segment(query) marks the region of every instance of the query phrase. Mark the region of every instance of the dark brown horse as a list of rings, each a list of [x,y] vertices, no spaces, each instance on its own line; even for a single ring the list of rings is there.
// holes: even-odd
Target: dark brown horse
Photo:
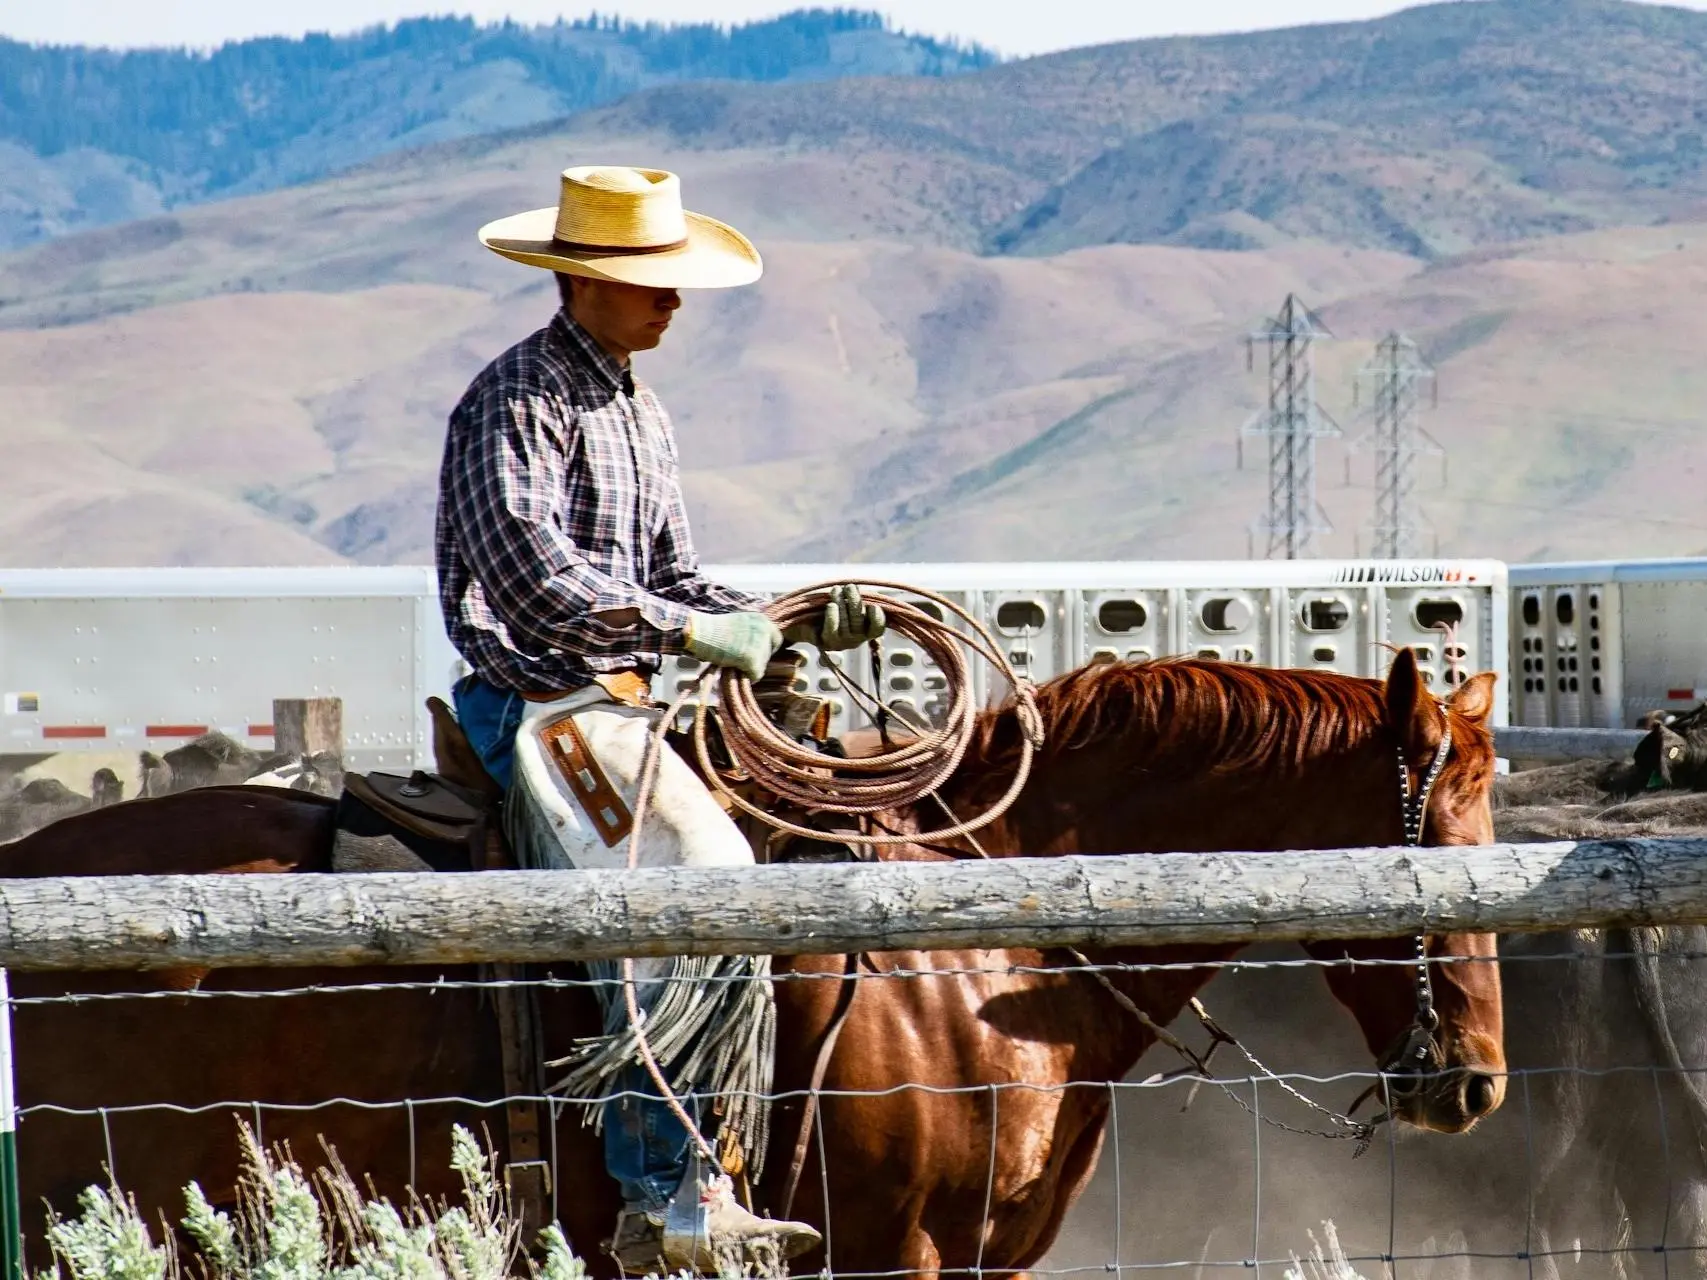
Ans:
[[[1041,1258],[1094,1167],[1109,1104],[1106,1082],[1122,1079],[1154,1039],[1104,987],[1085,975],[1050,971],[1063,954],[1017,950],[875,956],[879,969],[988,971],[860,982],[826,1077],[821,1126],[793,1210],[823,1227],[835,1271],[1023,1270]],[[503,1092],[491,1016],[475,993],[445,991],[24,1005],[16,1022],[25,1203],[66,1207],[112,1151],[120,1180],[147,1206],[177,1211],[178,1189],[193,1176],[218,1197],[233,1177],[232,1100],[261,1099],[263,1134],[311,1155],[319,1133],[393,1197],[412,1175],[427,1194],[445,1191],[448,1124],[487,1122],[501,1145],[500,1116],[475,1105]],[[1472,678],[1443,706],[1423,689],[1411,654],[1402,650],[1386,682],[1188,661],[1091,667],[1048,684],[1038,695],[1049,740],[1017,805],[980,839],[991,856],[1167,850],[1277,850],[1401,843],[1398,753],[1420,781],[1450,724],[1452,743],[1427,815],[1424,843],[1477,843],[1490,838],[1492,676]],[[65,821],[0,851],[0,876],[327,870],[333,807],[301,793],[234,787],[118,806]],[[1431,965],[1443,1073],[1394,1102],[1400,1119],[1443,1132],[1462,1132],[1498,1105],[1503,1090],[1500,997],[1494,965]],[[596,1252],[617,1208],[596,1141],[570,1107],[554,1128],[558,1210],[571,1239],[599,1272],[610,1267]],[[1384,1062],[1417,1020],[1417,994],[1409,967],[1328,968],[1330,988],[1357,1019],[1376,1063]],[[778,1090],[804,1091],[845,982],[832,978],[779,982]],[[991,712],[944,797],[956,812],[971,813],[1011,775],[1019,734],[1012,712]],[[1160,1024],[1173,1020],[1210,970],[1117,973],[1114,985]],[[217,972],[203,988],[236,990],[434,976],[418,972]],[[541,997],[548,1055],[597,1024],[585,993],[550,989]],[[140,988],[137,976],[18,975],[17,996]],[[798,1096],[777,1105],[763,1204],[789,1167],[802,1109]],[[1235,955],[1236,947],[1097,954],[1092,960],[1211,961]],[[1429,940],[1433,955],[1493,956],[1491,936],[1451,934]],[[1317,956],[1405,957],[1413,942],[1313,946]],[[840,957],[778,961],[777,972],[842,974]],[[379,1104],[413,1097],[413,1108],[312,1107],[332,1097]],[[196,1115],[124,1107],[166,1101],[207,1110]],[[903,849],[886,857],[945,857],[941,850]]]

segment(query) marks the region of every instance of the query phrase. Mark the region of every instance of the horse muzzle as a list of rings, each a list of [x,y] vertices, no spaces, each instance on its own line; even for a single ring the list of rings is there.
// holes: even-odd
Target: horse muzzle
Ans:
[[[1505,1075],[1474,1065],[1466,1065],[1426,1071],[1404,1071],[1383,1075],[1381,1084],[1392,1117],[1416,1127],[1436,1132],[1455,1134],[1467,1132],[1502,1104],[1505,1090]]]
[[[1412,1028],[1382,1068],[1381,1078],[1372,1092],[1386,1103],[1388,1116],[1419,1128],[1446,1133],[1465,1133],[1502,1104],[1505,1090],[1505,1074],[1474,1060],[1451,1062],[1437,1039],[1435,1028],[1420,1023]]]

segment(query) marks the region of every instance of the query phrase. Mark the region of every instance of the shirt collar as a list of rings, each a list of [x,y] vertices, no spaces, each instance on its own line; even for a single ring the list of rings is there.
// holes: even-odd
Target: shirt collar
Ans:
[[[560,309],[553,318],[550,328],[553,335],[565,348],[572,358],[586,365],[610,390],[620,390],[631,397],[635,392],[631,367],[621,364],[613,357],[581,326]]]

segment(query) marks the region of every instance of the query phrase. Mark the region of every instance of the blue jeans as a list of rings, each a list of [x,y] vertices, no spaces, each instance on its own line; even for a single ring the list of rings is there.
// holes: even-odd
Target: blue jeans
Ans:
[[[626,1205],[661,1214],[685,1176],[690,1135],[660,1096],[644,1067],[636,1064],[626,1068],[611,1090],[619,1096],[604,1104],[603,1135],[606,1167],[622,1188]],[[528,704],[521,695],[496,688],[473,674],[457,682],[452,691],[457,717],[465,735],[492,777],[508,791],[512,784],[515,736]],[[608,1018],[617,993],[600,987],[600,999]],[[683,1102],[694,1114],[695,1103],[689,1098]]]
[[[452,686],[453,703],[460,726],[490,775],[507,791],[512,783],[515,736],[527,704],[520,694],[496,688],[476,675],[468,675]]]

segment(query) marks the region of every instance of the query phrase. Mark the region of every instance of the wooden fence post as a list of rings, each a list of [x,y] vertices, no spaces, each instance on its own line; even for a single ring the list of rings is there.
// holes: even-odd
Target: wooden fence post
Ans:
[[[273,704],[274,745],[276,751],[303,758],[321,757],[322,784],[314,789],[335,796],[343,789],[343,770],[342,701],[335,697],[303,699],[274,699]]]
[[[21,1280],[25,1277],[16,1137],[16,1114],[13,1051],[11,1028],[11,1003],[7,973],[0,968],[0,1280]]]

